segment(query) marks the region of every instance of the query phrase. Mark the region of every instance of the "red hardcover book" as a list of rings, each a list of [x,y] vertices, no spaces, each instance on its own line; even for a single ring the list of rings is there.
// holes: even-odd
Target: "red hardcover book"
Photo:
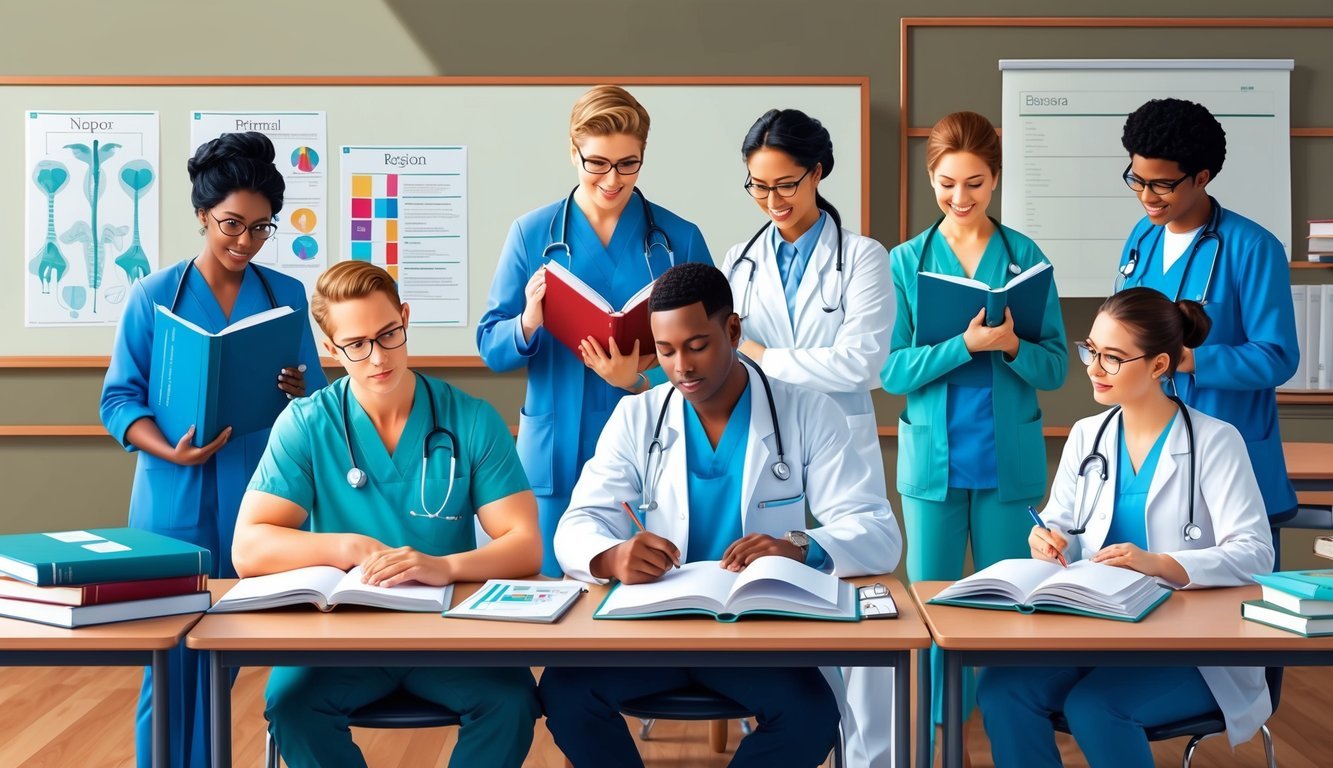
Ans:
[[[648,301],[653,284],[649,283],[619,309],[613,308],[606,299],[558,262],[551,261],[546,268],[546,291],[543,303],[544,328],[577,355],[580,343],[589,336],[598,339],[605,351],[610,352],[609,339],[614,338],[620,353],[632,354],[635,341],[639,341],[639,355],[649,354],[655,351],[649,319]]]
[[[207,591],[208,576],[204,575],[191,575],[169,578],[97,583],[78,586],[38,586],[0,576],[0,598],[11,598],[43,603],[74,606],[94,605],[173,596]]]

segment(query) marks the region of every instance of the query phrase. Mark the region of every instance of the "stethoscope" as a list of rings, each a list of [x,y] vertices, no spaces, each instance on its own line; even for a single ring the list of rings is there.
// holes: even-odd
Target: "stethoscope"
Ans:
[[[656,496],[665,461],[664,456],[665,446],[661,439],[661,432],[671,398],[675,391],[674,387],[667,392],[663,400],[656,422],[652,439],[648,448],[644,476],[642,496],[639,506],[640,511],[652,511],[658,508]],[[740,355],[739,359],[750,366],[759,376],[765,392],[774,430],[777,455],[777,460],[769,467],[772,473],[779,481],[787,481],[791,476],[791,470],[785,459],[784,449],[776,407],[768,377],[758,365]]]
[[[169,308],[173,313],[177,311],[178,305],[186,286],[189,274],[194,267],[194,258],[187,262],[180,278],[171,304]],[[259,268],[252,265],[247,265],[247,269],[253,268],[270,303],[271,308],[276,309],[278,305],[270,284]]]
[[[1078,526],[1066,530],[1071,536],[1083,534],[1109,477],[1107,457],[1098,449],[1103,434],[1111,422],[1120,412],[1120,406],[1115,406],[1107,414],[1096,433],[1091,451],[1080,463],[1075,489],[1075,511],[1074,521]],[[1184,425],[1190,458],[1189,467],[1189,482],[1188,519],[1181,532],[1185,541],[1196,541],[1202,538],[1202,529],[1194,522],[1196,457],[1192,420],[1184,403],[1178,397],[1167,395],[1178,407]],[[1090,506],[1083,506],[1087,470],[1095,467],[1100,481]]]
[[[1008,269],[1011,275],[1021,275],[1022,269],[1015,259],[1012,248],[1003,228],[995,218],[987,216],[999,235],[1009,264]],[[934,223],[928,231],[919,254],[918,265],[918,272],[923,271],[926,256],[929,252],[932,241],[946,217],[942,214]]]
[[[1187,256],[1181,281],[1173,301],[1179,301],[1181,289],[1188,285],[1188,279],[1195,256],[1203,243],[1208,240],[1214,241],[1216,245],[1205,285],[1197,300],[1200,304],[1207,305],[1208,297],[1223,243],[1218,228],[1220,223],[1222,210],[1213,197],[1207,196],[1211,206],[1209,221],[1201,233],[1195,239]],[[1150,227],[1139,236],[1124,265],[1120,267],[1114,290],[1118,292],[1126,287],[1131,287],[1128,280],[1137,273],[1143,250],[1143,241],[1150,233],[1157,232],[1159,242],[1166,225]],[[1150,249],[1148,257],[1143,257],[1144,269],[1134,284],[1141,285],[1143,278],[1147,273],[1147,261],[1151,254]],[[1155,242],[1152,251],[1156,248]]]
[[[453,432],[439,424],[435,402],[427,381],[422,374],[414,372],[421,386],[417,396],[426,397],[430,410],[432,427],[423,440],[420,488],[421,513],[409,509],[410,516],[434,519],[440,518],[450,499],[454,485],[454,476],[459,443]],[[425,491],[431,439],[440,433],[449,439],[450,447],[450,459],[447,489],[444,502],[432,512],[428,510]],[[357,466],[353,454],[348,407],[348,402],[351,398],[350,383],[344,389],[342,401],[342,418],[348,456],[351,467],[346,474],[347,483],[354,489],[364,488],[368,481],[368,474]],[[458,519],[453,517],[445,517],[449,520]]]
[[[756,241],[774,224],[770,221],[764,224],[749,240],[729,270],[728,279],[730,283],[743,263],[748,265],[748,272],[738,314],[741,319],[746,319],[749,313],[750,301],[757,269],[757,262],[748,254]],[[831,313],[843,307],[844,263],[843,232],[840,226],[837,230],[837,242],[835,268],[837,278],[835,300],[831,303],[826,300],[822,270],[817,270],[818,289],[824,313]]]
[[[657,225],[649,204],[642,192],[635,186],[632,191],[640,199],[647,225],[643,241],[643,251],[645,263],[651,278],[655,280],[657,275],[652,270],[650,257],[653,248],[661,248],[665,250],[670,266],[676,266],[674,253],[669,237],[664,229]],[[574,203],[574,195],[578,188],[577,185],[570,193],[563,204],[560,216],[553,216],[548,229],[550,244],[545,247],[541,256],[542,262],[551,257],[552,251],[564,249],[569,267],[572,271],[572,249],[567,240],[571,207]],[[555,229],[558,220],[560,224],[560,236],[556,238]],[[654,239],[655,234],[659,239]]]

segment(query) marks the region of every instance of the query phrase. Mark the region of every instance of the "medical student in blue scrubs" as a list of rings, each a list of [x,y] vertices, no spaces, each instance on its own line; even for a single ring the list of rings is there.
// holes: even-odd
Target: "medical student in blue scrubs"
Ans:
[[[1200,104],[1177,99],[1148,101],[1127,118],[1121,141],[1131,160],[1122,177],[1146,211],[1125,242],[1115,289],[1142,285],[1155,288],[1172,298],[1201,301],[1213,324],[1207,342],[1197,350],[1187,350],[1172,383],[1174,393],[1191,406],[1234,425],[1242,435],[1259,482],[1270,522],[1276,523],[1295,514],[1297,503],[1283,456],[1275,388],[1294,375],[1299,359],[1288,262],[1279,240],[1261,226],[1231,210],[1223,209],[1206,188],[1221,171],[1226,152],[1226,133],[1213,115]],[[1281,542],[1273,529],[1275,546]]]
[[[406,581],[442,586],[456,582],[519,577],[535,573],[541,560],[535,504],[506,425],[491,405],[408,368],[409,311],[388,272],[365,261],[340,262],[318,278],[311,311],[327,337],[322,346],[346,369],[347,377],[287,409],[275,424],[266,450],[243,501],[233,551],[239,575],[254,576],[316,565],[362,569],[363,582],[387,588]],[[460,713],[463,725],[449,765],[519,768],[528,752],[539,710],[532,675],[527,668],[426,668],[274,667],[266,691],[268,730],[291,768],[359,768],[366,764],[347,727],[351,711],[401,689]],[[484,547],[476,548],[474,521],[492,538]]]
[[[573,492],[570,510],[561,521],[554,540],[558,559],[570,577],[590,582],[637,584],[655,581],[677,564],[711,561],[738,573],[760,556],[783,556],[842,577],[891,572],[901,554],[901,536],[882,489],[852,443],[845,417],[827,395],[763,376],[761,369],[737,355],[742,323],[732,307],[732,293],[724,274],[712,265],[684,264],[667,271],[654,288],[649,307],[657,354],[670,382],[620,402]],[[823,762],[837,739],[840,709],[847,710],[838,668],[702,668],[546,668],[539,689],[551,734],[576,768],[643,765],[619,708],[626,700],[695,684],[722,693],[758,715],[759,727],[740,742],[730,766],[810,768]],[[621,505],[639,506],[641,533]],[[808,529],[807,513],[820,525]]]
[[[741,352],[759,363],[770,377],[826,393],[839,405],[848,423],[854,449],[861,454],[882,492],[885,485],[880,439],[870,391],[878,386],[878,374],[888,354],[895,305],[886,249],[876,241],[843,229],[838,211],[817,189],[834,169],[833,141],[827,129],[817,120],[796,109],[772,109],[753,123],[741,146],[747,172],[745,188],[767,217],[767,223],[748,241],[735,244],[728,252],[722,267],[732,287],[734,304],[742,320]],[[872,768],[891,765],[893,729],[881,727],[892,719],[892,668],[845,668],[843,672],[856,721],[845,719],[842,726],[847,762]]]
[[[1068,361],[1062,316],[1054,282],[1046,302],[1039,339],[1016,337],[1010,312],[1001,326],[987,327],[982,311],[960,335],[939,344],[919,344],[914,335],[921,318],[937,308],[921,306],[917,299],[918,273],[930,272],[976,279],[996,288],[1018,273],[1047,260],[1032,239],[987,217],[987,207],[1000,180],[1000,142],[990,121],[975,112],[948,114],[933,127],[927,141],[927,166],[942,218],[929,229],[892,250],[890,258],[897,308],[890,353],[881,375],[885,390],[906,397],[906,411],[899,422],[897,476],[908,546],[907,571],[910,580],[956,580],[963,575],[964,555],[970,539],[973,564],[978,570],[1003,559],[1023,556],[1030,521],[1025,508],[1040,501],[1046,489],[1046,452],[1036,391],[1058,389],[1066,377]],[[933,721],[942,723],[942,666],[936,649],[932,651]],[[952,375],[961,367],[980,359],[988,371],[979,378],[958,380]]]
[[[1081,420],[1071,429],[1042,519],[1049,530],[1032,525],[1028,541],[1032,557],[1052,562],[1061,554],[1071,563],[1082,559],[1137,571],[1174,590],[1252,584],[1252,575],[1272,571],[1273,553],[1263,498],[1243,440],[1235,427],[1171,398],[1162,387],[1190,349],[1197,349],[1209,332],[1210,318],[1199,304],[1188,300],[1174,302],[1153,289],[1138,287],[1115,294],[1102,305],[1086,341],[1078,345],[1097,402],[1112,409]],[[1086,667],[988,668],[979,674],[978,699],[997,768],[1061,766],[1050,716],[1062,712],[1092,768],[1149,768],[1155,764],[1144,729],[1221,710],[1232,747],[1249,740],[1271,714],[1271,702],[1262,667],[1097,667],[1095,653]]]
[[[132,286],[118,331],[101,397],[100,416],[109,433],[129,451],[138,451],[130,502],[129,524],[201,545],[212,552],[213,577],[234,578],[230,545],[241,497],[267,442],[268,429],[231,439],[230,428],[211,436],[202,448],[192,446],[193,428],[183,435],[163,435],[150,408],[149,385],[156,307],[160,305],[209,332],[218,332],[235,321],[280,306],[289,306],[304,316],[307,308],[305,289],[296,279],[250,262],[276,230],[274,221],[283,204],[285,183],[273,162],[275,151],[269,139],[259,132],[225,134],[200,146],[188,165],[195,211],[204,243],[199,255],[147,276]],[[207,710],[209,674],[207,658],[182,646],[171,653],[170,766],[205,766],[207,759]],[[326,384],[312,335],[307,328],[292,366],[274,372],[274,386],[297,398]],[[137,711],[136,751],[140,768],[149,765],[151,738],[151,669],[146,669]]]
[[[651,350],[605,348],[590,336],[578,351],[571,351],[542,330],[545,266],[550,259],[559,262],[615,306],[620,306],[674,264],[712,260],[697,226],[648,201],[636,186],[643,165],[650,121],[647,111],[625,89],[605,84],[589,90],[573,106],[570,128],[570,158],[579,182],[568,196],[526,214],[513,223],[502,251],[477,336],[480,355],[490,368],[501,373],[526,366],[528,375],[525,401],[521,412],[518,451],[537,498],[545,548],[542,572],[550,577],[562,574],[549,544],[575,482],[613,408],[623,396],[649,388],[645,369],[655,361]]]

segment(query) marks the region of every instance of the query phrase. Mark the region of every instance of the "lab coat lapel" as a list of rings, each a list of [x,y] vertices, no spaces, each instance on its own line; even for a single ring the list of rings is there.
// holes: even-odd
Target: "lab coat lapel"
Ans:
[[[689,507],[687,457],[684,439],[684,417],[683,398],[676,392],[672,397],[661,433],[664,457],[661,477],[658,483],[658,508],[648,512],[643,524],[649,529],[673,541],[681,551],[682,563],[688,558],[690,512]],[[650,422],[647,445],[651,443],[651,431],[656,415],[655,411]]]
[[[1169,521],[1153,515],[1153,510],[1160,507],[1161,512],[1168,515],[1175,514],[1183,521],[1187,517],[1188,494],[1191,490],[1180,482],[1187,482],[1189,456],[1187,434],[1184,424],[1184,415],[1178,414],[1171,424],[1169,433],[1158,460],[1158,464],[1150,485],[1145,507],[1148,515],[1146,528],[1149,546],[1153,546],[1154,534],[1175,529],[1174,520]],[[1172,479],[1178,471],[1184,471],[1181,481],[1172,483]],[[1167,503],[1155,506],[1160,495]]]
[[[842,296],[836,296],[838,279],[836,268],[836,256],[838,228],[831,216],[825,220],[798,288],[794,323],[795,329],[804,329],[804,334],[794,329],[794,340],[792,346],[817,346],[804,336],[815,333],[816,329],[813,324],[821,317],[830,313],[823,312],[826,305],[836,307]],[[847,266],[844,253],[844,271]]]
[[[1090,504],[1092,496],[1097,496],[1097,502],[1092,508],[1090,518],[1085,522],[1086,532],[1084,536],[1084,556],[1089,557],[1103,546],[1114,513],[1118,473],[1119,447],[1121,420],[1118,414],[1112,417],[1101,442],[1095,449],[1101,452],[1107,459],[1107,480],[1101,486],[1101,494],[1097,495],[1097,487],[1100,482],[1094,469],[1090,468],[1085,482],[1089,487],[1085,491]]]
[[[795,347],[792,320],[788,313],[781,275],[776,262],[776,254],[772,244],[776,229],[770,227],[755,245],[758,272],[751,309],[751,318],[760,318],[764,326],[766,346],[781,348]]]
[[[751,409],[750,418],[750,427],[747,433],[746,458],[742,481],[741,510],[743,531],[749,533],[748,517],[754,505],[757,486],[765,481],[772,458],[772,450],[768,445],[773,441],[774,427],[767,397],[762,380],[752,367],[741,362],[749,375]]]

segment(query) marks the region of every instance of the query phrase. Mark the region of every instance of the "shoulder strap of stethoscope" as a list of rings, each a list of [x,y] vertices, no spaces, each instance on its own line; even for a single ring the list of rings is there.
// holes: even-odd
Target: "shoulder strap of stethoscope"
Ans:
[[[172,312],[176,312],[190,273],[194,266],[195,259],[191,258],[186,264],[178,283],[170,308]],[[278,305],[275,295],[268,280],[259,265],[247,265],[247,269],[253,269],[260,282],[272,309],[276,309]]]
[[[772,225],[771,222],[765,222],[749,239],[736,260],[738,262],[747,257],[751,249],[758,240],[768,229]]]

